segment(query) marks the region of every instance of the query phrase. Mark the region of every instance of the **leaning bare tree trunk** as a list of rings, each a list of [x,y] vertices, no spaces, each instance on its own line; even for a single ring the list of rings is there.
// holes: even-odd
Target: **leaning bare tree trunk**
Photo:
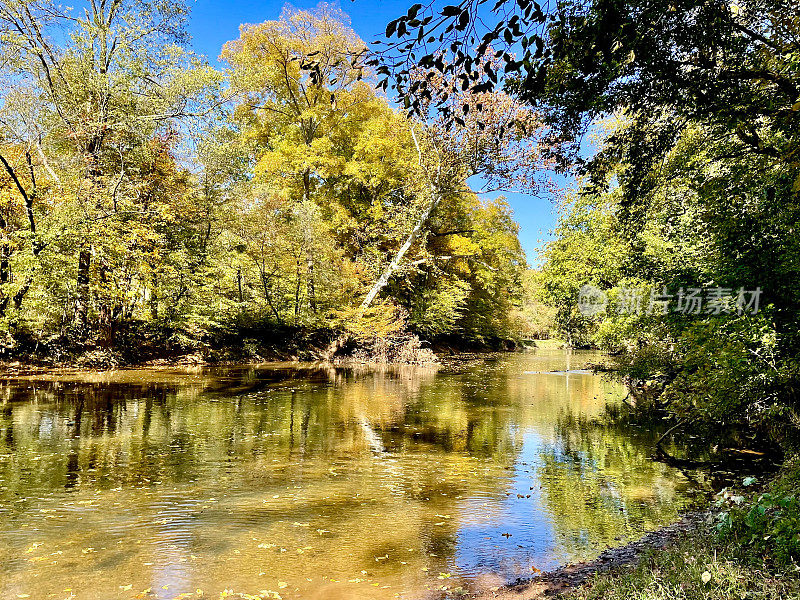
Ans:
[[[396,253],[393,259],[384,270],[380,277],[373,286],[359,307],[362,313],[369,307],[380,292],[388,283],[391,277],[397,270],[400,266],[407,252],[419,236],[428,220],[431,215],[440,201],[440,197],[436,196],[423,214],[417,222],[406,240]]]
[[[390,263],[384,270],[379,278],[370,290],[359,307],[357,316],[363,315],[400,266],[405,255],[421,233],[428,219],[438,204],[441,197],[436,196],[432,202],[417,222],[411,232]],[[328,346],[322,356],[323,360],[330,360],[348,341],[351,335],[347,332],[343,332]]]

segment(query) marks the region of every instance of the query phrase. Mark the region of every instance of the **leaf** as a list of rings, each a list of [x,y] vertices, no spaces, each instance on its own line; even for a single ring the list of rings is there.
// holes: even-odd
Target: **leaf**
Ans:
[[[711,573],[708,571],[706,571],[702,573],[701,579],[704,584],[708,584],[711,581],[712,577]]]

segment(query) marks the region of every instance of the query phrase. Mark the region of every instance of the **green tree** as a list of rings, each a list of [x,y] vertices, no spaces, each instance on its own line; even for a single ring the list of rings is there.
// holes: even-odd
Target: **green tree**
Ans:
[[[53,258],[72,275],[72,284],[55,284],[60,297],[47,300],[57,312],[73,314],[75,322],[84,332],[98,320],[106,343],[110,343],[116,323],[123,317],[129,296],[150,292],[149,274],[138,267],[132,271],[121,263],[134,256],[142,269],[157,233],[152,230],[172,208],[164,198],[183,198],[182,183],[163,170],[174,170],[163,162],[172,149],[180,120],[200,109],[199,102],[218,76],[179,46],[187,40],[184,27],[187,9],[184,4],[157,5],[137,1],[93,2],[68,10],[45,0],[0,3],[0,30],[3,36],[4,89],[2,138],[24,149],[25,162],[18,164],[2,161],[8,175],[22,182],[20,172],[25,171],[26,184],[17,186],[29,216],[30,259],[20,274],[24,290],[48,268],[44,263]],[[58,224],[38,226],[37,218],[47,209]],[[50,179],[49,196],[45,199],[36,180]],[[74,252],[75,264],[65,265],[60,257]],[[164,195],[167,185],[178,185]]]

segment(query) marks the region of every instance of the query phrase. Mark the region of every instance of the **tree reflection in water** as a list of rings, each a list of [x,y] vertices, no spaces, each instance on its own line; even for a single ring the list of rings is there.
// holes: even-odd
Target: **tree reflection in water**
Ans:
[[[66,587],[78,598],[129,598],[145,589],[165,599],[200,588],[213,595],[226,587],[254,594],[262,590],[280,591],[282,598],[416,598],[441,594],[441,587],[475,586],[522,576],[565,560],[588,557],[619,537],[632,537],[675,517],[687,490],[680,475],[648,459],[652,439],[646,434],[590,426],[588,421],[621,394],[618,386],[592,374],[547,374],[566,365],[563,354],[539,354],[482,359],[457,369],[389,368],[380,370],[308,365],[133,371],[89,375],[64,373],[8,379],[0,386],[0,596],[63,597]],[[570,367],[590,359],[592,355],[574,355]]]

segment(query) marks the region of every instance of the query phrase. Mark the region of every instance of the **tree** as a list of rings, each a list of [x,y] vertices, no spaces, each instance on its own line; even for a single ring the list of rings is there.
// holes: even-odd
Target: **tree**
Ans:
[[[746,445],[793,447],[797,427],[788,416],[796,410],[797,355],[792,346],[793,330],[783,323],[776,299],[784,301],[783,318],[792,305],[797,306],[796,275],[798,248],[791,223],[797,213],[777,208],[764,190],[782,179],[782,172],[747,156],[723,161],[716,159],[726,141],[718,141],[706,130],[696,126],[685,133],[662,164],[648,172],[647,210],[633,217],[625,190],[621,186],[598,194],[592,185],[565,207],[553,242],[547,245],[543,274],[546,299],[557,308],[557,323],[563,332],[616,353],[618,372],[627,379],[636,413],[673,419],[673,434],[696,440],[705,452],[708,442],[719,447]],[[605,291],[610,303],[605,313],[587,317],[577,311],[578,288],[587,283]],[[761,291],[759,311],[737,310],[734,301],[739,289]],[[680,310],[679,297],[694,287],[704,299],[697,308]],[[639,311],[621,310],[621,295],[636,291],[642,303]],[[662,295],[666,288],[668,311],[648,310],[649,294]],[[715,289],[727,290],[729,305],[716,309],[707,301]],[[618,136],[633,124],[618,122]]]
[[[379,41],[377,58],[384,88],[391,83],[401,94],[410,93],[409,106],[418,112],[430,101],[443,102],[453,93],[467,88],[479,93],[505,86],[523,99],[543,109],[562,135],[575,140],[595,118],[623,108],[649,122],[668,112],[677,117],[671,127],[663,130],[662,144],[673,138],[686,121],[707,119],[722,131],[735,133],[752,152],[786,156],[795,133],[798,75],[791,63],[799,43],[795,34],[799,16],[797,5],[773,0],[747,0],[730,4],[706,0],[644,2],[612,0],[539,4],[532,0],[500,0],[489,10],[485,0],[464,0],[449,6],[416,4],[386,27],[387,41]],[[421,68],[439,78],[443,73],[448,85],[440,88],[421,85],[417,72]],[[788,137],[784,143],[764,139],[778,133]],[[452,118],[458,111],[443,107]]]
[[[231,80],[241,99],[235,114],[244,135],[255,139],[257,157],[254,172],[256,179],[271,198],[261,200],[274,203],[299,228],[304,267],[306,308],[313,318],[326,307],[318,306],[316,253],[324,237],[336,237],[339,245],[354,248],[351,238],[358,235],[370,218],[380,215],[385,207],[397,204],[407,184],[408,147],[402,121],[362,78],[365,70],[350,63],[347,57],[363,48],[363,43],[347,25],[344,14],[324,6],[316,11],[285,11],[281,20],[243,27],[240,39],[225,45],[222,56],[232,65]],[[322,64],[318,77],[312,78],[303,66],[313,58]],[[319,218],[329,223],[321,228]]]
[[[471,202],[474,194],[466,183],[471,176],[482,176],[487,185],[535,186],[535,168],[540,164],[536,142],[539,127],[534,114],[501,93],[471,97],[473,113],[465,116],[463,128],[449,131],[432,113],[425,121],[410,120],[392,109],[375,92],[369,69],[351,58],[363,51],[363,44],[341,20],[343,16],[326,7],[316,11],[285,12],[281,20],[243,28],[240,39],[227,45],[223,55],[233,67],[231,77],[242,98],[235,115],[244,135],[256,141],[255,181],[264,186],[262,200],[300,224],[299,214],[317,214],[332,226],[305,229],[323,238],[334,236],[345,254],[366,267],[365,273],[375,276],[350,319],[360,320],[394,277],[423,265],[478,257],[474,243],[468,254],[451,255],[452,247],[427,245],[432,220],[445,208]],[[305,295],[310,314],[314,314],[318,291],[314,283],[317,261],[306,261]],[[314,241],[308,234],[300,246],[307,247]],[[465,281],[455,287],[472,289]],[[473,231],[466,224],[464,234]]]
[[[33,254],[37,258],[46,244],[36,240],[37,171],[42,171],[56,184],[47,203],[58,211],[63,226],[58,241],[62,250],[71,245],[77,254],[74,290],[66,292],[74,302],[75,320],[84,331],[89,326],[92,300],[98,300],[98,316],[108,339],[121,308],[112,291],[121,281],[111,282],[116,239],[129,235],[126,252],[136,249],[136,230],[130,226],[140,217],[154,215],[147,190],[147,171],[160,160],[180,119],[193,113],[207,88],[218,79],[214,73],[178,46],[187,40],[183,27],[188,10],[184,4],[157,5],[136,1],[92,2],[76,9],[64,9],[46,0],[0,3],[0,31],[3,37],[4,88],[2,138],[25,148],[30,190],[18,187],[27,207]],[[18,167],[3,160],[7,173],[19,180]]]

